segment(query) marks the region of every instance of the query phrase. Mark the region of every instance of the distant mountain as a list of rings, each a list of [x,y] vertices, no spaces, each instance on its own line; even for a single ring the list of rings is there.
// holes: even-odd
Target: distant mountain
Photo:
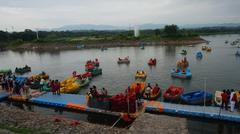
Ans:
[[[88,30],[129,30],[129,28],[133,29],[133,27],[122,26],[104,25],[85,24],[84,24],[81,24],[77,25],[66,25],[58,28],[50,29],[53,31],[78,31],[83,30],[81,31]],[[220,24],[194,24],[178,25],[181,28],[194,28],[211,27],[240,27],[240,23],[224,23]],[[163,27],[167,24],[155,24],[150,23],[146,24],[138,25],[139,29],[143,30],[150,29],[158,29],[165,28]]]
[[[66,25],[59,28],[55,28],[51,30],[56,31],[70,31],[85,30],[117,30],[126,29],[125,27],[121,27],[109,25],[102,25],[86,24],[80,24],[78,25]]]
[[[240,25],[240,23],[218,23],[220,24],[214,23],[210,23],[212,24],[194,24],[180,25],[181,28],[195,28],[210,27],[239,27]]]

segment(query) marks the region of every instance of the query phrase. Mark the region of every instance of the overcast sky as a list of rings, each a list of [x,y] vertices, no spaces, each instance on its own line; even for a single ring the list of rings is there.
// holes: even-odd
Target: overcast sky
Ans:
[[[0,29],[4,31],[7,27],[10,31],[13,25],[14,30],[22,30],[28,28],[32,29],[39,28],[53,28],[65,25],[80,24],[101,24],[121,26],[137,25],[146,23],[167,24],[194,24],[217,23],[240,23],[240,0],[0,0]]]

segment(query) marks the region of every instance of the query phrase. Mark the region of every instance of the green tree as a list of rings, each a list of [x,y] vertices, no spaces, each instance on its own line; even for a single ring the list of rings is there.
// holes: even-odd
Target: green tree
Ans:
[[[167,25],[165,26],[163,31],[166,36],[175,37],[173,36],[178,36],[179,30],[178,26],[173,24],[171,25]]]

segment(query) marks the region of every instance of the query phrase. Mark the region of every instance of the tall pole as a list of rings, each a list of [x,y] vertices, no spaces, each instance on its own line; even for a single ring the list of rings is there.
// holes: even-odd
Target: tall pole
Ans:
[[[38,30],[37,32],[36,30],[36,35],[38,41],[39,39]]]
[[[127,96],[128,108],[128,115],[129,113],[129,92],[127,88]]]
[[[206,86],[206,78],[204,78],[204,111],[205,113],[206,100],[206,89],[207,91]]]

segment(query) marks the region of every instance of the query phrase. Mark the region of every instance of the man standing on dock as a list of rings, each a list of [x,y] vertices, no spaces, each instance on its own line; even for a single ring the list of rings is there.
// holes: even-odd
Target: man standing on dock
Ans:
[[[228,110],[228,93],[227,95],[226,90],[223,90],[223,93],[221,95],[222,99],[222,103],[221,108],[223,109],[225,105],[225,110]]]

